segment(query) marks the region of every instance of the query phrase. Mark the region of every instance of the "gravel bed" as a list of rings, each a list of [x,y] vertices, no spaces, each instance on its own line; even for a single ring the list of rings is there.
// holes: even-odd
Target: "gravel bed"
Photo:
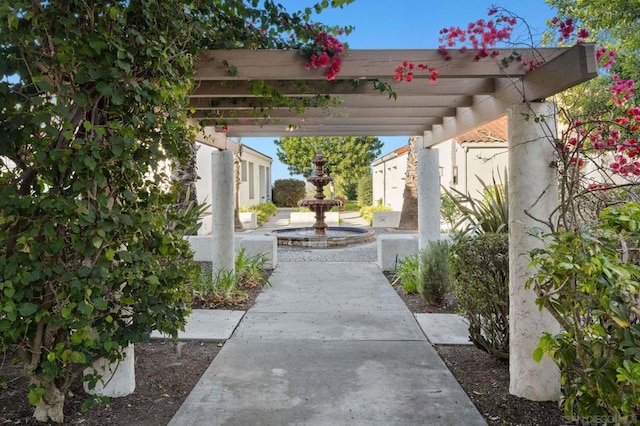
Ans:
[[[305,248],[289,247],[279,246],[277,252],[278,262],[377,262],[377,246],[376,242],[366,244],[349,246],[344,248],[331,248],[325,249]]]

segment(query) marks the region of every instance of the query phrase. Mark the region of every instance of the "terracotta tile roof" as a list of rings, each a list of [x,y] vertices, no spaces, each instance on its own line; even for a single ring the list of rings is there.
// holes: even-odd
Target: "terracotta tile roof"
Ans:
[[[398,156],[403,154],[409,150],[409,146],[408,144],[399,148],[394,151]]]
[[[507,141],[508,133],[507,115],[486,124],[464,133],[454,138],[458,143],[471,142],[486,142]]]

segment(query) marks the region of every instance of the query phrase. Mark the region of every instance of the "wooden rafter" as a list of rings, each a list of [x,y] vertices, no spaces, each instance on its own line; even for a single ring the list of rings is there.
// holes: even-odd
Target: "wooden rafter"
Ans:
[[[499,58],[513,54],[512,50],[500,50],[498,56],[475,61],[472,53],[454,52],[452,61],[445,61],[437,50],[348,50],[342,56],[343,62],[336,81],[327,82],[322,69],[304,70],[304,60],[297,51],[250,50],[209,51],[200,56],[195,72],[196,86],[191,95],[191,106],[195,111],[194,118],[203,120],[210,125],[228,125],[228,136],[359,136],[363,135],[382,136],[390,135],[405,136],[424,135],[426,144],[431,145],[503,115],[510,104],[546,98],[597,76],[594,45],[585,44],[572,47],[519,51],[521,58],[544,64],[531,73],[517,61],[505,68]],[[334,106],[310,107],[302,114],[285,105],[271,105],[259,96],[261,80],[275,88],[281,96],[304,98],[312,106],[314,97],[328,95],[338,100]],[[416,70],[414,82],[394,82],[395,68],[405,60],[439,69],[440,75],[434,84],[427,81],[428,75]],[[377,79],[393,88],[397,100],[373,89],[370,79]]]

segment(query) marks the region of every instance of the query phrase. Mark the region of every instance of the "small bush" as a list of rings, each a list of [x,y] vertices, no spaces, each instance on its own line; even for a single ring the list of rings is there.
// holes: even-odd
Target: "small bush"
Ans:
[[[438,305],[443,305],[446,294],[449,292],[450,285],[448,257],[449,245],[447,241],[430,241],[427,247],[418,253],[419,271],[417,286],[417,291],[427,302]]]
[[[440,196],[440,213],[441,221],[445,223],[447,231],[454,230],[457,223],[461,217],[462,213],[452,198],[447,192],[443,192]]]
[[[373,219],[373,213],[375,212],[388,211],[392,211],[391,207],[382,205],[373,206],[369,205],[361,208],[360,213],[361,217],[367,221],[369,225],[372,225]]]
[[[453,291],[458,303],[460,313],[469,321],[470,338],[477,347],[486,351],[492,356],[499,359],[507,359],[509,354],[509,283],[508,234],[481,234],[471,237],[459,237],[450,250],[449,260]]]
[[[371,174],[368,174],[359,178],[357,186],[357,202],[360,207],[365,207],[373,205],[373,183]]]
[[[299,201],[305,198],[305,184],[303,181],[295,179],[279,179],[274,182],[273,193],[273,200],[275,205],[279,207],[295,207]]]
[[[277,213],[277,208],[275,204],[271,203],[260,203],[259,205],[247,207],[241,206],[240,209],[241,212],[256,212],[258,226],[262,225],[265,222],[272,216]]]
[[[254,255],[247,255],[245,248],[241,248],[238,252],[234,263],[236,278],[239,287],[250,288],[263,285],[269,285],[270,283],[266,277],[265,266],[268,260],[266,256],[261,253]]]
[[[419,273],[419,263],[417,254],[411,254],[400,260],[398,266],[394,271],[393,284],[394,285],[400,284],[407,294],[416,294],[418,285]]]

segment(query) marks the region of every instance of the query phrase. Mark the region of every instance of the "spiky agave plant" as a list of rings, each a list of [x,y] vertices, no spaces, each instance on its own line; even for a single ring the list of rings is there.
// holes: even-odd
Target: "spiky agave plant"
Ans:
[[[487,233],[507,233],[509,216],[508,205],[508,185],[507,172],[505,169],[504,174],[505,178],[503,182],[500,173],[492,174],[492,183],[488,184],[479,177],[476,176],[482,187],[482,199],[475,198],[466,192],[466,194],[453,188],[443,188],[447,195],[449,196],[461,213],[461,217],[454,225],[454,230],[463,235]]]

